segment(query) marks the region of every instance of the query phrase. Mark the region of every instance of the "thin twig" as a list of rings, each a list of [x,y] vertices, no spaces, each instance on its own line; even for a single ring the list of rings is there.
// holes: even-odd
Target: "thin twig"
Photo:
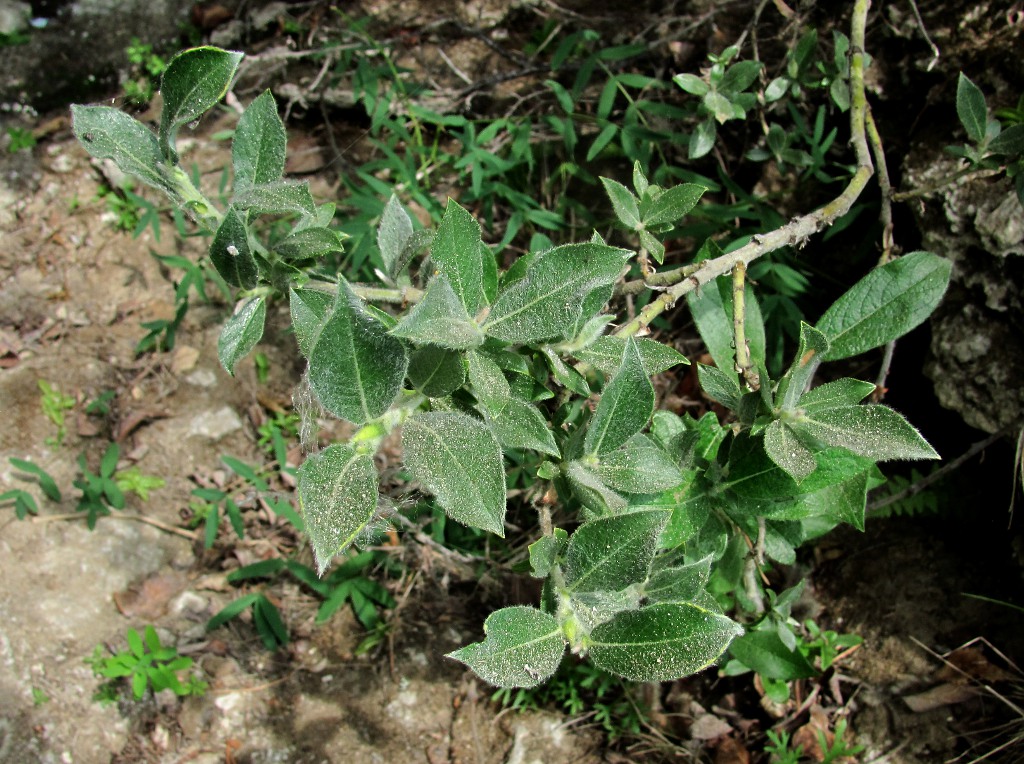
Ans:
[[[867,106],[864,82],[866,17],[871,0],[857,0],[854,6],[851,28],[851,54],[850,75],[851,102],[850,115],[851,139],[855,152],[858,166],[848,185],[836,199],[817,210],[793,220],[788,224],[768,233],[754,236],[750,242],[737,250],[714,259],[701,262],[683,280],[664,291],[659,297],[648,304],[635,319],[628,321],[615,332],[616,336],[633,336],[686,294],[733,270],[738,263],[748,264],[759,257],[786,246],[803,246],[809,238],[847,213],[863,191],[875,171],[868,145],[865,126]]]
[[[919,493],[929,486],[957,469],[980,452],[1004,436],[1009,428],[1002,429],[989,437],[972,445],[964,454],[897,493],[875,502],[870,503],[867,508],[868,513],[874,512],[892,504]]]
[[[932,58],[926,68],[929,73],[936,65],[941,55],[940,50],[929,35],[915,0],[908,0],[918,25],[920,32],[932,51]]]
[[[735,361],[736,371],[741,374],[750,390],[755,391],[760,388],[760,380],[757,372],[753,367],[745,331],[746,310],[745,305],[746,267],[744,263],[738,263],[733,270],[733,326],[735,349]]]
[[[135,515],[111,511],[109,515],[102,515],[113,519],[132,520],[146,524],[167,532],[178,535],[193,541],[198,540],[198,535],[185,529],[167,524],[149,517],[141,515]],[[88,518],[88,513],[82,512],[32,517],[32,523],[47,523],[57,521],[81,520]]]
[[[884,397],[887,391],[885,386],[886,380],[890,370],[894,354],[896,344],[896,340],[892,340],[885,345],[882,362],[875,383],[875,389],[872,394],[872,401],[876,403],[880,402]]]
[[[878,265],[883,265],[891,259],[894,247],[894,241],[892,211],[892,189],[881,138],[869,107],[866,113],[866,125],[869,142],[874,157],[878,181],[881,193],[880,221],[883,225],[882,242],[882,254]]]

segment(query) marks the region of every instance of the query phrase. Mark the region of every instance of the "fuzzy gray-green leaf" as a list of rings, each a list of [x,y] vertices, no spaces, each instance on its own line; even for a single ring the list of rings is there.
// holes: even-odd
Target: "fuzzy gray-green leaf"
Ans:
[[[926,320],[942,299],[950,280],[951,262],[936,255],[921,251],[910,253],[874,269],[837,300],[815,325],[829,339],[829,349],[822,360],[831,361],[854,356],[902,336]]]
[[[581,350],[573,352],[574,357],[591,365],[608,376],[613,376],[620,366],[627,341],[625,337],[603,336],[598,338]],[[649,338],[635,338],[644,367],[649,375],[659,374],[680,363],[688,365],[690,360],[670,346]]]
[[[984,96],[980,89],[968,78],[961,71],[958,81],[956,97],[956,107],[958,116],[970,139],[975,143],[979,143],[985,138],[987,126],[987,109]]]
[[[138,178],[149,185],[173,195],[173,188],[163,176],[159,167],[163,160],[157,140],[153,133],[140,122],[118,109],[105,106],[90,106],[72,105],[73,133],[90,155],[100,159],[112,159],[121,171]]]
[[[413,227],[411,219],[395,195],[392,195],[385,207],[377,231],[377,243],[386,271],[392,278],[396,276],[396,265],[402,259],[402,255],[413,234]]]
[[[487,419],[491,424],[501,444],[507,448],[530,449],[558,458],[561,454],[545,418],[535,406],[527,402],[510,396],[498,411],[488,412]]]
[[[447,656],[466,664],[486,682],[501,687],[533,687],[545,681],[554,673],[562,659],[566,644],[562,631],[554,617],[534,608],[518,606],[496,610],[486,619],[484,627],[486,640],[459,649]]]
[[[429,344],[415,350],[411,355],[408,370],[409,380],[416,389],[428,397],[435,398],[447,396],[464,385],[466,378],[465,364],[460,353]]]
[[[648,603],[681,603],[692,602],[706,586],[710,576],[712,556],[708,555],[700,560],[686,565],[665,567],[653,572],[643,588],[643,594]]]
[[[222,220],[215,234],[209,250],[210,259],[219,274],[231,285],[245,289],[251,289],[256,286],[259,274],[257,265],[250,248],[245,222],[233,207],[229,207]]]
[[[281,180],[240,190],[233,199],[234,206],[240,209],[248,210],[255,214],[299,214],[304,217],[315,218],[317,213],[316,206],[309,190],[308,183],[296,183],[292,181]]]
[[[454,291],[470,316],[474,315],[486,301],[484,293],[484,272],[481,248],[481,231],[479,223],[466,210],[450,198],[445,212],[435,234],[431,249],[431,260],[436,271],[447,276]]]
[[[383,414],[395,399],[404,380],[408,360],[404,345],[389,334],[383,323],[365,310],[362,303],[345,282],[341,281],[338,286],[338,294],[330,315],[323,324],[310,354],[309,371],[310,384],[324,407],[336,416],[356,424],[362,424]]]
[[[218,341],[218,355],[222,365],[232,376],[237,362],[247,355],[262,337],[266,313],[266,303],[264,297],[254,297],[241,302],[234,313],[223,325]]]
[[[799,343],[795,357],[789,369],[780,381],[775,397],[777,407],[784,411],[792,411],[805,393],[822,361],[829,352],[830,347],[827,337],[819,330],[801,321]]]
[[[700,185],[685,183],[667,189],[657,196],[649,205],[645,205],[643,209],[643,221],[646,226],[665,224],[674,224],[690,212],[700,199],[707,189]]]
[[[595,472],[605,484],[617,491],[630,494],[653,494],[679,486],[685,478],[669,455],[645,435],[636,434],[618,449],[602,454],[599,465],[595,468]]]
[[[286,150],[286,134],[284,125],[278,113],[275,101],[270,91],[266,90],[249,104],[240,118],[234,134],[232,146],[232,161],[235,177],[235,187],[240,188],[277,181],[281,178],[285,168]]]
[[[487,355],[479,352],[469,352],[467,356],[467,360],[469,380],[473,388],[473,392],[479,403],[491,412],[500,412],[512,396],[511,388],[499,365]]]
[[[609,621],[596,627],[591,634],[589,657],[599,667],[634,681],[651,682],[672,680],[698,672],[714,662],[742,630],[740,626],[726,617],[690,604],[669,603],[649,605],[638,610],[621,612]]]
[[[622,445],[646,425],[653,411],[655,398],[653,386],[644,367],[636,342],[633,338],[629,338],[625,347],[619,370],[604,390],[587,432],[585,440],[585,449],[588,454],[602,454],[613,450]]]
[[[483,332],[469,314],[453,288],[447,276],[443,273],[435,277],[428,286],[424,296],[398,323],[390,332],[419,344],[430,344],[457,350],[463,350],[479,346],[484,340]]]
[[[273,252],[282,258],[289,260],[316,259],[324,257],[330,254],[343,251],[342,238],[337,232],[329,228],[315,226],[294,231],[274,245]]]
[[[580,526],[570,537],[564,569],[567,588],[573,592],[618,591],[632,584],[646,580],[655,553],[658,547],[658,537],[670,518],[671,512],[667,510],[646,510],[597,519]]]
[[[177,158],[174,148],[174,134],[179,126],[197,119],[210,108],[217,104],[226,93],[243,54],[208,46],[183,51],[172,58],[162,76],[160,92],[163,98],[160,127],[160,145],[165,157],[176,164]]]
[[[817,467],[813,452],[803,445],[787,424],[780,420],[773,420],[765,430],[764,439],[765,451],[771,460],[785,471],[798,483],[812,473]]]
[[[290,312],[293,330],[301,353],[308,360],[324,322],[329,313],[334,299],[332,295],[317,290],[296,288],[292,287],[289,293]]]
[[[621,224],[629,230],[635,230],[640,227],[640,221],[638,203],[636,197],[624,186],[616,181],[601,176],[601,182],[611,202],[616,216]]]
[[[856,405],[869,395],[875,390],[875,384],[851,378],[842,378],[818,386],[805,393],[798,401],[799,408],[805,411],[847,405]]]
[[[500,290],[482,328],[488,335],[509,343],[524,343],[564,336],[572,331],[581,315],[583,300],[595,290],[615,282],[630,255],[628,251],[593,242],[560,246],[541,253],[532,261],[524,276]]]
[[[323,451],[307,458],[298,471],[298,493],[307,531],[311,541],[318,570],[322,576],[333,557],[351,544],[372,518],[377,508],[377,475],[371,455],[358,453],[350,444],[334,444]]]
[[[940,456],[924,439],[917,430],[895,411],[883,405],[854,405],[815,410],[789,425],[799,434],[811,437],[828,446],[839,446],[859,455],[878,461],[897,459],[936,459]]]
[[[505,473],[499,444],[488,427],[475,418],[459,412],[428,412],[414,415],[403,425],[402,440],[405,463],[412,475],[424,488],[435,496],[439,505],[456,521],[503,536],[506,505]]]

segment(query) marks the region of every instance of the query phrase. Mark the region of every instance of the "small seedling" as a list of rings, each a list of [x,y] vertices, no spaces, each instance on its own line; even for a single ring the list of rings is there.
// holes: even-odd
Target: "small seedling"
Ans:
[[[132,38],[131,44],[126,49],[127,58],[132,67],[131,79],[124,82],[123,86],[126,102],[138,106],[145,106],[152,100],[155,94],[159,77],[167,67],[167,61],[160,55],[153,53],[152,45],[148,43],[143,43],[137,38]]]
[[[86,513],[87,527],[93,531],[98,517],[109,515],[111,509],[123,509],[125,505],[125,497],[115,475],[120,453],[117,443],[111,443],[102,457],[98,474],[92,473],[89,469],[84,453],[80,455],[78,461],[81,475],[72,482],[81,492],[76,509],[80,512]]]
[[[181,674],[191,669],[193,662],[191,658],[180,656],[176,648],[163,646],[154,628],[147,624],[141,637],[135,629],[129,628],[127,632],[128,650],[105,656],[103,646],[97,646],[92,656],[84,660],[92,669],[95,676],[109,679],[94,695],[94,700],[105,704],[117,699],[122,678],[130,678],[133,699],[141,700],[149,688],[155,693],[170,688],[177,696],[203,695],[208,685],[191,674],[182,679]]]
[[[130,492],[134,493],[143,501],[148,501],[150,491],[164,487],[167,483],[163,478],[143,474],[137,465],[126,469],[116,472],[114,476],[115,482],[122,492],[126,493]]]
[[[64,394],[58,389],[45,380],[39,380],[37,384],[41,392],[41,407],[44,414],[57,428],[57,435],[46,438],[45,443],[52,446],[61,446],[67,433],[66,422],[66,412],[75,406],[75,398]]]
[[[389,591],[380,584],[364,575],[366,569],[380,561],[378,553],[364,552],[352,556],[322,580],[313,569],[292,560],[273,558],[239,568],[228,575],[227,580],[233,583],[247,580],[274,577],[283,572],[289,573],[323,599],[315,620],[318,625],[326,622],[339,609],[348,603],[357,619],[369,633],[359,646],[363,653],[373,648],[387,633],[386,622],[380,617],[379,608],[394,608],[396,604]],[[252,607],[253,621],[267,649],[274,650],[288,642],[288,634],[276,606],[262,593],[252,593],[233,601],[213,617],[207,624],[207,630],[213,630]]]
[[[33,701],[33,705],[37,706],[37,707],[48,703],[51,699],[44,691],[36,687],[32,687],[31,692]]]
[[[40,467],[29,461],[11,457],[10,462],[17,470],[34,476],[40,488],[49,499],[55,502],[61,502],[61,493],[53,477]],[[18,520],[22,520],[29,514],[38,515],[38,506],[33,495],[21,489],[13,489],[0,494],[0,504],[13,503]]]
[[[31,131],[27,129],[14,127],[8,127],[7,132],[10,138],[10,142],[7,149],[11,153],[16,153],[22,150],[29,151],[36,145],[36,140]]]

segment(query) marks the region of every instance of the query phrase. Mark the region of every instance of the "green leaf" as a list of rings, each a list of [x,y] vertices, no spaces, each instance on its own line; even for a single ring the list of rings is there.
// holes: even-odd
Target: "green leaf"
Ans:
[[[336,231],[325,227],[310,227],[294,231],[274,245],[273,252],[285,259],[312,259],[325,257],[330,254],[343,251],[342,238]]]
[[[533,577],[542,579],[547,578],[552,568],[558,560],[559,555],[563,553],[568,541],[568,534],[563,529],[555,528],[552,535],[545,535],[529,546],[529,558]]]
[[[431,344],[455,350],[464,350],[481,345],[485,338],[479,326],[471,317],[445,274],[441,273],[431,281],[422,300],[414,306],[390,332],[419,344]]]
[[[651,563],[658,548],[658,537],[670,518],[670,512],[666,510],[645,510],[596,519],[580,526],[569,539],[564,569],[567,588],[570,592],[616,591],[647,579]]]
[[[720,486],[728,488],[738,496],[756,502],[787,501],[792,497],[809,494],[828,486],[840,483],[874,468],[873,461],[840,448],[831,448],[817,451],[814,455],[818,466],[806,479],[798,483],[766,455],[761,438],[743,435],[736,438],[729,452],[728,477]]]
[[[644,367],[636,342],[633,338],[629,338],[623,353],[623,357],[618,371],[603,392],[585,438],[585,449],[588,454],[601,454],[614,450],[625,443],[646,425],[653,411],[655,398],[653,386]]]
[[[505,472],[499,445],[489,428],[473,417],[457,412],[429,412],[415,415],[406,421],[401,434],[405,463],[414,478],[436,497],[438,504],[455,520],[466,525],[483,529],[503,537],[506,506]]]
[[[698,291],[693,291],[687,294],[687,302],[701,338],[719,370],[732,370],[735,365],[735,355],[730,299],[727,307],[721,291],[728,290],[728,279],[720,278]],[[712,248],[702,247],[702,251],[722,253],[715,244]],[[724,290],[719,287],[719,282],[723,282]]]
[[[316,206],[309,190],[308,183],[297,183],[292,181],[282,180],[241,190],[233,198],[233,204],[236,208],[247,210],[255,214],[299,214],[305,217],[316,218]]]
[[[730,647],[730,654],[739,661],[765,678],[785,681],[816,676],[817,672],[804,656],[797,651],[786,647],[775,631],[756,631],[744,635],[733,641]]]
[[[766,452],[770,459],[799,483],[816,469],[817,465],[812,451],[802,444],[788,424],[779,420],[773,420],[764,432],[764,444]]]
[[[640,216],[637,198],[623,185],[608,178],[600,177],[601,182],[611,202],[616,216],[622,225],[631,231],[640,228]]]
[[[486,619],[484,627],[485,641],[464,647],[446,656],[465,663],[486,682],[501,687],[533,687],[545,681],[553,675],[562,659],[566,643],[562,630],[554,617],[534,608],[518,606],[496,610]]]
[[[284,125],[278,113],[275,100],[270,90],[266,90],[245,109],[235,129],[232,146],[232,159],[236,189],[269,183],[280,179],[284,173],[286,154],[286,134]]]
[[[809,386],[820,364],[830,351],[830,346],[827,338],[822,332],[801,321],[800,326],[800,339],[796,355],[792,364],[780,382],[775,397],[777,407],[784,411],[792,411]]]
[[[1001,132],[992,140],[988,143],[988,151],[992,153],[1012,157],[1017,156],[1024,153],[1024,124],[1017,124],[1009,127]]]
[[[411,356],[408,371],[409,380],[417,390],[431,398],[439,398],[447,396],[464,385],[466,378],[466,369],[461,355],[457,352],[434,346],[425,346],[414,351]]]
[[[177,128],[181,125],[195,120],[221,100],[227,91],[243,54],[205,46],[184,51],[172,58],[162,76],[160,92],[163,98],[159,135],[161,149],[165,157],[174,164],[178,161],[174,149],[174,139]]]
[[[621,364],[627,341],[624,337],[605,336],[599,337],[586,347],[571,354],[580,360],[589,364],[608,376],[614,375]],[[674,348],[649,338],[637,338],[635,340],[645,369],[649,375],[659,374],[680,363],[688,365],[690,361]]]
[[[653,494],[677,487],[683,482],[684,476],[669,455],[645,435],[636,434],[620,448],[602,455],[599,464],[594,471],[606,485],[617,491],[630,494]]]
[[[29,514],[38,515],[39,509],[34,497],[29,493],[20,489],[13,489],[0,494],[0,505],[9,502],[14,502],[16,516],[19,520],[24,518]]]
[[[330,312],[334,297],[328,293],[316,290],[296,288],[292,287],[289,291],[289,300],[292,325],[300,351],[304,357],[308,359],[318,337],[324,322]]]
[[[512,397],[511,387],[498,364],[491,357],[479,352],[467,352],[468,378],[473,388],[473,392],[478,401],[491,412],[499,412]]]
[[[212,631],[232,619],[238,616],[255,603],[260,598],[264,596],[260,593],[253,593],[239,598],[230,603],[217,613],[207,622],[206,631]]]
[[[984,96],[979,88],[961,72],[958,81],[956,97],[956,107],[958,116],[970,139],[976,143],[981,143],[985,137],[987,126],[987,109]]]
[[[686,565],[666,567],[653,572],[643,588],[643,595],[649,604],[666,603],[691,603],[701,592],[709,581],[712,556],[708,555],[702,559]]]
[[[11,457],[8,461],[17,469],[35,476],[41,489],[48,498],[55,502],[60,502],[62,499],[61,493],[53,477],[41,467],[29,461]]]
[[[629,251],[590,242],[562,246],[540,253],[532,262],[522,278],[506,286],[499,292],[483,326],[488,335],[509,343],[526,343],[563,336],[576,325],[582,314],[582,300],[600,287],[614,284],[630,255]]]
[[[215,234],[209,250],[211,260],[218,273],[228,284],[245,289],[251,289],[257,285],[259,272],[249,244],[245,222],[233,207],[229,207],[222,220]]]
[[[882,345],[907,333],[922,323],[940,303],[949,282],[952,267],[949,261],[930,253],[920,251],[907,254],[873,270],[836,301],[815,325],[828,338],[830,347],[822,360],[831,361],[850,357]]]
[[[822,409],[816,409],[791,422],[790,426],[800,435],[809,436],[826,445],[845,448],[856,454],[878,461],[897,459],[936,459],[940,456],[924,439],[917,430],[895,411],[883,405],[853,405]]]
[[[738,409],[742,393],[737,373],[728,373],[716,367],[697,364],[699,385],[708,396],[734,411]]]
[[[643,224],[647,226],[676,223],[693,209],[707,189],[699,185],[687,183],[667,189],[655,198],[643,211]]]
[[[757,77],[762,67],[761,61],[743,61],[730,66],[726,71],[719,85],[720,90],[730,93],[737,94],[747,89]]]
[[[324,407],[336,416],[356,424],[363,424],[382,415],[391,405],[401,388],[408,363],[406,351],[401,341],[389,334],[383,323],[365,310],[361,301],[343,280],[338,284],[338,294],[330,316],[325,320],[310,354],[309,369],[310,384]]]
[[[714,146],[717,134],[715,121],[713,117],[709,117],[698,124],[691,136],[688,147],[688,154],[690,159],[697,159],[702,157],[709,153]]]
[[[564,466],[565,476],[572,488],[574,494],[589,513],[584,513],[584,517],[595,518],[615,514],[625,509],[629,505],[625,498],[608,487],[600,478],[581,462],[577,460],[571,462]]]
[[[690,604],[673,603],[651,605],[638,610],[621,612],[609,621],[596,627],[591,633],[589,656],[598,667],[634,681],[648,682],[673,680],[698,672],[716,661],[736,635],[742,633],[742,628],[730,619]]]
[[[699,97],[704,96],[709,90],[709,85],[701,78],[692,74],[678,74],[673,77],[673,81],[682,89],[686,92]]]
[[[487,417],[501,444],[507,448],[528,449],[544,453],[559,459],[561,454],[545,418],[534,405],[511,396],[498,411],[488,412]]]
[[[372,519],[376,511],[378,499],[377,474],[371,455],[359,453],[350,444],[333,444],[324,450],[307,458],[298,471],[298,494],[301,509],[313,550],[318,572],[322,576],[334,556],[349,546]]]
[[[396,275],[396,266],[402,259],[403,252],[413,236],[413,229],[412,220],[395,195],[393,193],[383,211],[377,231],[377,243],[386,271],[393,279]]]
[[[765,90],[765,102],[772,103],[782,98],[789,89],[792,81],[785,77],[777,77],[768,84]]]
[[[805,393],[799,400],[798,404],[799,408],[807,412],[823,408],[832,408],[837,406],[856,405],[875,390],[875,384],[850,378],[842,378],[818,386]]]
[[[558,384],[583,397],[590,397],[591,391],[585,377],[578,371],[567,364],[549,347],[544,347],[542,351],[554,378]]]
[[[138,178],[149,185],[176,196],[173,186],[166,180],[161,172],[162,157],[157,140],[153,133],[140,122],[116,108],[104,106],[90,106],[72,105],[73,133],[90,155],[100,159],[112,159],[121,171]]]
[[[483,288],[483,266],[481,254],[481,231],[479,223],[466,210],[450,198],[444,214],[435,235],[431,249],[431,260],[436,271],[447,276],[451,286],[469,315],[475,315],[481,306],[486,303]]]
[[[233,376],[236,364],[252,350],[262,337],[266,316],[266,302],[264,296],[259,296],[240,301],[234,313],[223,325],[218,341],[218,354],[221,364],[229,374]]]

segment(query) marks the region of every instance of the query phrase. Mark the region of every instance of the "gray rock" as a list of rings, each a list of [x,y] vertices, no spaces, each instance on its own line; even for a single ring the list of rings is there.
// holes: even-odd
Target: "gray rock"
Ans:
[[[1024,335],[1024,212],[1009,180],[973,179],[966,177],[912,205],[922,234],[922,247],[949,259],[955,264],[949,292],[932,319],[931,357],[924,368],[942,405],[959,413],[970,426],[989,432],[1024,421]],[[918,151],[909,156],[905,167],[909,187],[929,187],[956,173],[958,163],[947,155]]]
[[[0,0],[0,34],[10,35],[29,30],[32,10],[30,4],[13,0]]]
[[[42,28],[31,30],[27,44],[0,47],[0,108],[27,104],[38,110],[61,107],[71,102],[87,101],[109,91],[116,85],[118,72],[128,67],[125,50],[134,36],[170,54],[177,50],[180,31],[193,4],[190,0],[81,0],[66,6]],[[0,0],[6,5],[11,0]]]

